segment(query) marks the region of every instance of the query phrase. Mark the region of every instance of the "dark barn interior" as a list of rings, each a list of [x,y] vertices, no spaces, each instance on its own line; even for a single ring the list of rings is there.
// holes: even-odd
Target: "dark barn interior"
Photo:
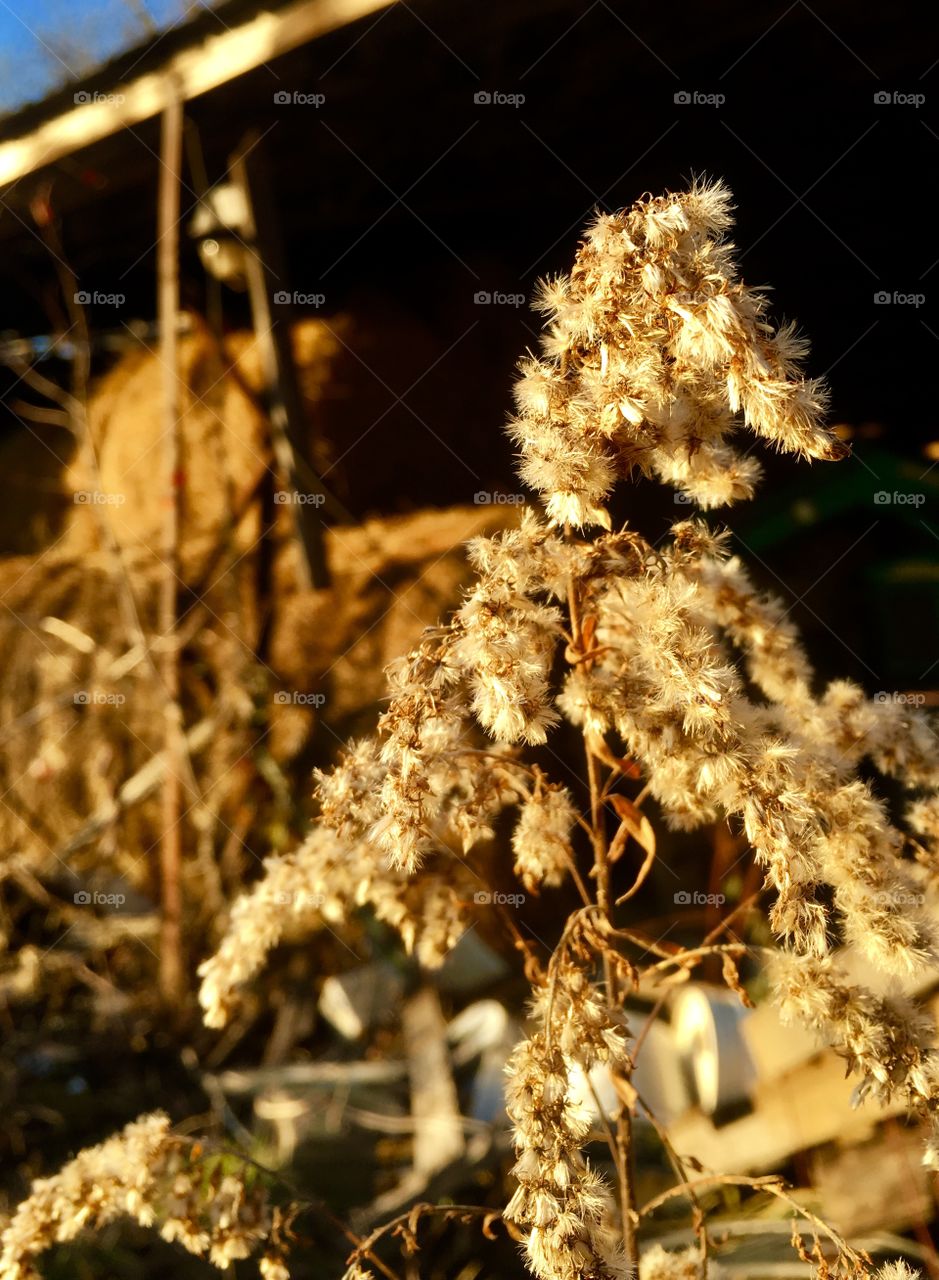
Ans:
[[[911,39],[900,9],[835,3],[758,8],[731,3],[689,7],[680,17],[659,5],[541,3],[439,4],[416,2],[381,9],[188,102],[186,115],[210,185],[223,179],[231,153],[251,130],[260,134],[286,253],[288,290],[325,299],[316,314],[355,317],[345,356],[351,385],[335,426],[340,461],[331,479],[352,515],[471,500],[477,490],[515,491],[512,462],[501,432],[513,362],[538,336],[528,302],[537,277],[565,267],[590,211],[626,205],[643,191],[676,186],[692,174],[723,175],[736,195],[743,267],[752,281],[774,280],[776,314],[795,317],[813,342],[812,371],[829,371],[834,421],[850,426],[857,456],[838,472],[795,482],[785,464],[769,462],[777,484],[821,484],[824,492],[816,522],[794,520],[766,556],[796,598],[811,587],[815,567],[840,562],[822,591],[793,608],[824,649],[826,621],[852,613],[850,648],[836,653],[861,679],[911,683],[918,660],[878,652],[876,619],[863,616],[863,568],[874,548],[879,561],[931,556],[937,539],[907,512],[871,510],[867,490],[889,487],[865,455],[884,452],[925,472],[922,449],[937,436],[930,370],[937,352],[930,300],[935,247],[927,231],[937,155],[928,48]],[[46,188],[62,223],[67,258],[84,289],[127,295],[121,308],[91,308],[92,323],[108,331],[153,317],[158,127],[152,119],[63,158],[4,191],[1,215],[6,330],[26,338],[49,333],[56,321],[54,264],[35,233],[29,203]],[[219,30],[210,13],[146,51],[130,53],[86,85],[93,92],[155,68],[199,31]],[[183,241],[184,300],[205,313],[209,287],[192,240]],[[824,515],[852,470],[860,508],[830,541]],[[69,103],[72,90],[6,120],[7,137],[27,133]],[[223,287],[221,309],[228,329],[249,323],[245,297]],[[877,306],[879,290],[925,296],[922,304]],[[479,292],[525,296],[525,305],[477,305]],[[195,206],[202,178],[190,168],[183,203]],[[923,619],[934,620],[934,586],[921,582]],[[235,2],[222,8],[228,27],[255,10]],[[323,94],[323,105],[274,101],[282,94]],[[922,105],[875,101],[894,92],[925,97]],[[486,91],[524,101],[478,103]],[[682,103],[682,92],[721,100]],[[19,431],[8,405],[7,439]]]

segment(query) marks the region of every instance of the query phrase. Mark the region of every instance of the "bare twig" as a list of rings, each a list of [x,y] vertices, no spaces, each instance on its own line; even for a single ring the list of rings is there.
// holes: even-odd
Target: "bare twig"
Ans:
[[[178,423],[180,411],[177,339],[177,319],[179,307],[178,242],[183,115],[181,100],[173,98],[164,110],[162,121],[158,225],[158,253],[160,352],[163,374],[163,478],[165,501],[162,548],[164,566],[159,605],[160,628],[164,638],[161,671],[165,694],[164,711],[166,761],[162,795],[161,871],[162,893],[162,927],[160,953],[160,990],[167,1003],[175,1004],[180,1000],[185,982],[182,951],[181,828],[181,761],[182,715],[179,703],[180,689],[179,655],[176,641],[179,515],[178,509],[179,477]]]

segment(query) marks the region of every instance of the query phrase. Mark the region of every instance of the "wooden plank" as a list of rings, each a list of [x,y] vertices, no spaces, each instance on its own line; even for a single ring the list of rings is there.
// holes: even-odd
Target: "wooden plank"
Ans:
[[[314,493],[305,493],[302,481],[305,413],[292,349],[289,305],[279,305],[276,318],[271,310],[276,292],[283,290],[286,274],[275,210],[270,195],[270,179],[263,162],[260,139],[255,133],[248,138],[230,164],[231,179],[241,191],[247,220],[241,230],[246,251],[244,260],[255,333],[265,377],[272,444],[281,483],[293,489],[292,497],[316,498],[317,503],[294,501],[289,506],[302,553],[298,577],[304,589],[327,587],[330,580],[325,553],[323,526],[318,506],[328,499],[322,480],[311,471]]]
[[[769,1002],[762,1004],[741,1022],[741,1031],[761,1081],[766,1082],[782,1077],[815,1056],[821,1046],[817,1037],[806,1026],[782,1023],[775,1005]],[[897,979],[887,978],[875,970],[867,959],[854,947],[845,947],[838,952],[838,964],[845,981],[864,986],[878,994],[885,994],[894,989],[911,1000],[922,1001],[937,986],[935,971],[924,966],[913,975]],[[933,909],[929,911],[932,922],[939,930],[939,913]]]
[[[669,1127],[669,1137],[679,1156],[694,1156],[707,1167],[730,1173],[760,1173],[779,1167],[796,1152],[821,1145],[838,1137],[848,1142],[864,1140],[879,1120],[892,1113],[869,1101],[863,1107],[851,1108],[854,1081],[846,1080],[843,1060],[829,1052],[786,1076],[756,1090],[752,1111],[737,1120],[718,1127],[700,1111],[691,1111]],[[893,1113],[904,1109],[899,1103]]]
[[[903,1230],[931,1220],[933,1215],[932,1174],[922,1164],[923,1132],[919,1126],[901,1126],[892,1122],[873,1141],[847,1149],[827,1148],[812,1160],[812,1184],[825,1208],[825,1217],[849,1238],[884,1230]]]
[[[820,1044],[817,1036],[804,1025],[784,1024],[780,1019],[777,1007],[770,1002],[760,1005],[741,1021],[740,1031],[751,1057],[758,1079],[765,1084],[782,1077],[811,1059],[819,1052]]]
[[[0,188],[84,147],[163,112],[173,100],[188,101],[246,73],[322,35],[388,6],[393,0],[300,0],[276,12],[263,12],[239,26],[204,39],[168,60],[160,70],[146,74],[125,85],[118,81],[110,94],[99,94],[35,128],[30,134],[0,144]]]
[[[760,1173],[776,1168],[795,1153],[836,1141],[848,1144],[863,1141],[883,1119],[907,1114],[907,1104],[901,1093],[885,1107],[869,1098],[861,1106],[852,1105],[857,1078],[846,1078],[844,1059],[825,1047],[810,1060],[782,1075],[760,1079],[752,1095],[752,1109],[743,1117],[719,1126],[698,1110],[690,1111],[669,1126],[669,1136],[679,1156],[696,1156],[705,1166],[731,1173]],[[939,1012],[939,999],[934,999],[926,1008],[934,1020]]]
[[[402,1016],[402,1029],[406,1047],[414,1126],[413,1173],[422,1183],[461,1157],[464,1151],[464,1136],[458,1098],[451,1068],[447,1039],[447,1029],[436,990],[426,985],[405,1003]]]

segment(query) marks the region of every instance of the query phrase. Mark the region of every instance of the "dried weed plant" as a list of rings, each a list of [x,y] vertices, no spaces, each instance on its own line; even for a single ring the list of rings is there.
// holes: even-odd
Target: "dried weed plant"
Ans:
[[[865,1094],[900,1095],[931,1125],[926,1160],[939,1168],[939,1063],[930,1029],[904,1000],[865,989],[839,971],[836,947],[850,941],[886,979],[903,979],[936,962],[936,936],[921,903],[939,829],[934,737],[925,716],[903,704],[871,702],[859,687],[840,679],[820,690],[784,606],[757,590],[723,534],[696,517],[678,522],[664,545],[652,546],[631,527],[613,528],[607,504],[616,483],[638,475],[659,479],[704,509],[752,496],[760,466],[736,441],[743,427],[778,449],[810,459],[838,460],[847,450],[824,426],[826,387],[800,372],[807,346],[792,327],[769,324],[764,295],[741,282],[734,258],[730,193],[719,183],[695,182],[688,191],[643,200],[590,226],[570,274],[542,284],[538,304],[547,318],[542,354],[522,361],[511,428],[525,480],[542,501],[513,528],[470,544],[477,582],[449,622],[427,630],[415,650],[389,670],[390,700],[374,737],[352,745],[336,768],[317,777],[319,820],[302,848],[269,860],[264,878],[236,904],[223,946],[202,967],[201,999],[208,1025],[221,1027],[289,923],[338,925],[367,903],[428,966],[438,963],[471,921],[484,864],[477,854],[506,810],[514,810],[514,872],[529,893],[568,884],[580,897],[545,968],[527,951],[525,968],[535,987],[529,1030],[507,1066],[507,1105],[516,1149],[515,1190],[501,1217],[523,1243],[527,1266],[541,1280],[681,1280],[706,1274],[712,1247],[697,1191],[731,1182],[782,1199],[807,1226],[793,1237],[799,1256],[821,1276],[866,1274],[871,1262],[788,1196],[780,1181],[702,1174],[670,1152],[681,1178],[672,1190],[641,1207],[635,1199],[633,1119],[640,1102],[630,1080],[644,1036],[628,1024],[623,1003],[642,982],[689,973],[707,957],[718,956],[729,985],[746,997],[736,969],[749,947],[723,938],[731,920],[693,949],[675,949],[622,926],[619,908],[639,891],[656,861],[655,836],[641,805],[651,795],[669,826],[688,831],[723,818],[743,829],[774,896],[770,919],[779,944],[767,961],[783,1015],[808,1021],[844,1056]],[[613,1180],[593,1168],[585,1152],[594,1124],[576,1082],[599,1063],[610,1068],[622,1105],[607,1131]],[[585,805],[523,750],[548,745],[562,718],[583,736]],[[9,1280],[49,1234],[48,1188],[40,1184],[7,1231],[0,1277]],[[683,1253],[639,1245],[639,1229],[665,1200],[680,1194],[693,1203],[698,1244]],[[404,1232],[413,1246],[422,1214],[473,1215],[470,1207],[421,1206],[355,1245],[346,1280],[393,1272],[374,1252],[383,1234]],[[858,771],[869,764],[910,793],[905,832],[892,824],[885,802]],[[644,852],[628,891],[615,898],[611,872],[631,840]],[[884,1280],[910,1275],[903,1263],[881,1268]],[[150,1178],[145,1150],[136,1177]]]

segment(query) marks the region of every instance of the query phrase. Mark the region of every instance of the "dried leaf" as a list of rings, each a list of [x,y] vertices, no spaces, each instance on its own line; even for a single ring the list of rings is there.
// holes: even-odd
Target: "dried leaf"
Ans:
[[[495,1240],[497,1237],[493,1229],[495,1224],[502,1222],[502,1216],[499,1212],[494,1212],[485,1216],[482,1222],[481,1229],[484,1237],[490,1240]]]
[[[647,817],[625,796],[614,794],[610,796],[610,802],[621,821],[631,835],[649,856],[654,856],[656,849],[655,833]],[[611,853],[611,860],[616,861],[623,851],[622,847]]]
[[[641,771],[637,764],[629,757],[619,757],[610,748],[603,737],[595,732],[587,734],[588,747],[593,755],[614,770],[631,779],[637,779],[641,777]]]

